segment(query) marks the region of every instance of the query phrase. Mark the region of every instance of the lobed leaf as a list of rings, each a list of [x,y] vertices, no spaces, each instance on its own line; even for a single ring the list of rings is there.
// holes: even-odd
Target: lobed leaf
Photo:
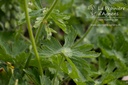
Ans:
[[[14,57],[23,52],[24,52],[27,47],[28,47],[27,43],[25,43],[25,41],[20,39],[16,39],[15,33],[13,32],[0,32],[0,44],[1,48],[5,51],[6,54]]]

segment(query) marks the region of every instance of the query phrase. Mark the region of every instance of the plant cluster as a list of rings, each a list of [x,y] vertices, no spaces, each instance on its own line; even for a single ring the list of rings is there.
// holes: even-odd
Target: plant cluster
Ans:
[[[0,85],[127,85],[127,81],[121,80],[124,76],[128,75],[128,50],[127,52],[128,44],[128,31],[127,27],[128,17],[127,15],[128,11],[128,0],[115,1],[111,0],[52,0],[8,0],[1,0],[0,3]],[[114,8],[123,7],[125,10],[108,10],[104,7],[109,7]],[[107,16],[106,17],[107,13],[118,13],[118,16]],[[97,8],[102,8],[102,10],[98,10]],[[104,25],[108,23],[110,25]],[[112,20],[116,19],[116,21]]]

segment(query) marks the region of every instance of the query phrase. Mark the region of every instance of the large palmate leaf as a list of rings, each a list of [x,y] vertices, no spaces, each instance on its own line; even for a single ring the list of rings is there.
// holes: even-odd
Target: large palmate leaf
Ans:
[[[68,74],[71,79],[73,79],[74,82],[79,85],[85,85],[85,81],[86,82],[92,81],[92,80],[89,74],[88,75],[89,71],[91,75],[91,70],[89,66],[84,58],[94,58],[99,56],[99,53],[97,53],[93,51],[91,51],[93,47],[93,45],[89,44],[83,44],[78,46],[72,47],[75,41],[77,35],[73,28],[69,28],[68,34],[66,34],[65,39],[65,44],[63,46],[54,38],[53,37],[50,39],[45,40],[42,42],[43,46],[41,48],[39,52],[40,54],[40,56],[46,57],[50,57],[47,59],[50,59],[53,64],[53,66],[52,67],[50,66],[49,68],[53,68],[53,74],[56,70],[57,69],[58,71],[62,71],[67,74]],[[95,82],[91,82],[93,83]],[[65,60],[67,61],[64,61]],[[87,79],[89,80],[86,80]]]
[[[74,40],[75,40],[77,35],[76,34],[76,33],[72,27],[71,28],[70,26],[68,35],[65,36],[65,43],[63,47],[61,45],[55,38],[51,38],[50,40],[45,40],[43,43],[42,50],[40,50],[40,54],[41,56],[45,56],[49,57],[54,55],[57,54],[62,53],[66,56],[70,57],[74,56],[79,57],[91,58],[98,57],[99,55],[99,53],[95,53],[94,51],[89,51],[94,47],[90,44],[91,45],[87,44],[81,45],[76,47],[72,47],[73,43],[74,45]]]
[[[40,55],[43,56],[48,56],[46,57],[50,56],[49,57],[57,54],[62,53],[67,56],[72,57],[73,56],[80,57],[91,58],[98,57],[100,54],[93,51],[89,51],[92,49],[92,45],[86,45],[86,44],[72,49],[69,47],[61,47],[61,46],[58,42],[58,46],[57,43],[53,42],[55,41],[49,41],[48,39],[47,44],[46,44],[41,48],[44,50],[40,50]],[[55,48],[52,48],[53,47]]]

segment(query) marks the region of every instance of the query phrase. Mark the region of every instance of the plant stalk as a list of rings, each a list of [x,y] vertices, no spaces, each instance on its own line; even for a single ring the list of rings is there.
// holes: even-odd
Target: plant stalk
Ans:
[[[91,30],[92,30],[93,26],[90,25],[86,32],[83,36],[83,37],[78,40],[72,47],[72,48],[79,44],[81,42],[82,42],[84,38],[88,35]],[[97,16],[94,21],[93,19],[93,22],[90,24],[94,24],[96,22],[97,18]]]
[[[59,0],[54,0],[54,1],[50,8],[44,17],[40,26],[37,30],[35,38],[36,43],[37,43],[41,30],[44,22],[48,17],[56,5]]]
[[[95,19],[94,19],[90,25],[86,32],[83,36],[82,38],[81,38],[75,43],[74,44],[71,48],[75,47],[76,46],[83,41],[84,38],[88,35],[91,30],[92,30],[93,26],[91,26],[91,24],[92,24],[96,23],[98,16],[98,15],[100,12],[99,10],[98,12]],[[102,7],[103,5],[103,1],[100,6]]]
[[[57,75],[61,66],[64,61],[64,57],[62,55],[62,58],[60,62],[59,63],[58,67],[57,67],[55,75],[53,81],[53,85],[56,85],[55,80],[57,77]]]
[[[37,49],[35,42],[35,40],[33,34],[31,25],[30,20],[29,14],[28,11],[28,6],[27,1],[29,0],[24,0],[25,12],[26,20],[28,28],[28,30],[31,42],[35,55],[38,62],[38,66],[39,72],[42,77],[43,73],[43,72],[41,64],[39,55]]]

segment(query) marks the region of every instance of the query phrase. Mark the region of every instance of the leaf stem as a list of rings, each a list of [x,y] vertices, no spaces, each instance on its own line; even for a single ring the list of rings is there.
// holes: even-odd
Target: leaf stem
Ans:
[[[64,57],[62,57],[56,70],[56,71],[53,81],[53,85],[56,85],[55,81],[57,77],[57,75],[61,66],[64,61]]]
[[[36,44],[39,37],[42,27],[44,22],[48,17],[56,5],[59,0],[54,0],[54,1],[50,8],[44,17],[40,26],[37,30],[35,38]]]
[[[92,29],[94,27],[90,25],[86,32],[82,37],[82,38],[79,39],[72,47],[72,48],[79,44],[79,43],[83,41],[83,40],[88,34]],[[97,18],[97,16],[94,21],[93,19],[93,22],[90,24],[94,24],[96,22]]]
[[[91,24],[92,24],[96,23],[98,16],[98,15],[100,12],[99,10],[98,12],[95,19],[94,19],[90,25],[86,32],[82,37],[83,38],[81,38],[75,43],[74,44],[72,47],[72,48],[76,46],[83,41],[84,38],[88,35],[91,30],[92,30],[93,26],[91,26]],[[102,7],[103,5],[103,1],[100,6]]]
[[[40,75],[42,76],[43,74],[42,65],[41,67],[40,59],[37,49],[35,42],[35,40],[33,34],[31,25],[30,20],[29,14],[28,11],[28,6],[27,1],[29,0],[24,0],[25,10],[25,14],[28,27],[28,30],[31,42],[35,55],[38,62],[38,67]]]

